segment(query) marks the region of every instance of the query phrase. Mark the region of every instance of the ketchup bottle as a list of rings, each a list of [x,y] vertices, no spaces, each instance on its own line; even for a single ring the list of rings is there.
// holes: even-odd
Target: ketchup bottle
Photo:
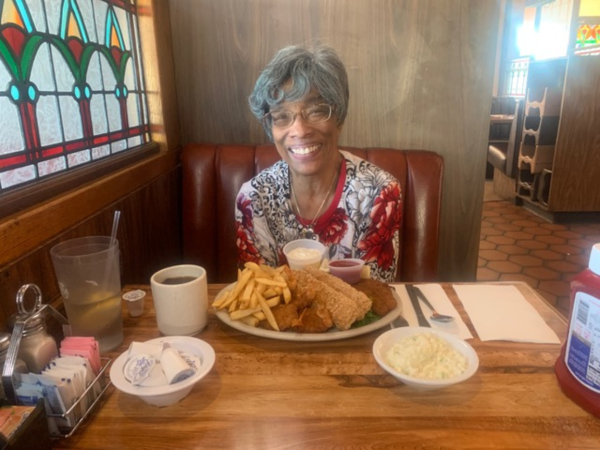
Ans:
[[[559,383],[563,392],[576,403],[589,412],[600,417],[600,244],[595,244],[592,248],[588,268],[575,277],[571,283],[571,310],[567,340],[555,365],[555,372]]]

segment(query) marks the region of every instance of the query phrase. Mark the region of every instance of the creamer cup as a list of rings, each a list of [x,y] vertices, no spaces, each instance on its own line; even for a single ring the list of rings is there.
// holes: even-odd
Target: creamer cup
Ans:
[[[122,297],[126,302],[129,313],[131,317],[137,317],[142,315],[144,310],[144,302],[146,293],[142,290],[136,290],[125,293]]]
[[[174,384],[184,380],[194,374],[195,370],[187,364],[187,363],[181,356],[178,351],[172,348],[167,348],[162,351],[160,362],[168,384]]]

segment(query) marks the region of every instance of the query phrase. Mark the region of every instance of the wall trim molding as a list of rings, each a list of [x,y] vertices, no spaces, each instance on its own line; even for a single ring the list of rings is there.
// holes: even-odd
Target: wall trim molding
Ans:
[[[123,167],[142,160],[155,153],[159,153],[159,145],[153,142],[149,142],[136,148],[91,163],[78,168],[72,169],[65,173],[60,173],[41,180],[36,180],[33,184],[0,194],[0,219],[23,210],[28,207],[37,205],[44,201],[57,196],[69,190],[74,189],[88,181],[102,177]]]
[[[29,208],[6,217],[0,220],[0,240],[2,247],[0,254],[0,272],[45,244],[49,240],[54,239],[87,220],[92,216],[178,166],[181,147],[168,151],[164,151],[105,176]]]

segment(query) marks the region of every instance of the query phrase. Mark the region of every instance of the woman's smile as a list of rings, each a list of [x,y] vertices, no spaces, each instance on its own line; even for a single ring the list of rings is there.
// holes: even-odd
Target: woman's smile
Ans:
[[[319,143],[318,145],[302,146],[296,146],[288,147],[288,150],[295,155],[308,155],[313,153],[317,151],[321,146]]]

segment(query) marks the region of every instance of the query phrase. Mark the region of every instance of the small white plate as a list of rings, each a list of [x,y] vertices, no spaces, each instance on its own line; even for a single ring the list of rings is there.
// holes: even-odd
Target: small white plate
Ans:
[[[182,353],[197,356],[201,362],[200,368],[190,377],[180,382],[171,385],[153,386],[135,386],[125,379],[123,368],[127,360],[128,351],[121,354],[113,363],[110,370],[110,380],[117,389],[125,393],[137,396],[150,404],[158,406],[166,406],[177,402],[184,398],[190,392],[194,385],[209,373],[215,362],[215,353],[212,347],[206,342],[196,338],[185,336],[167,336],[145,341],[149,344],[166,344]]]
[[[231,320],[226,310],[219,310],[215,312],[217,317],[223,322],[233,328],[251,335],[279,340],[296,341],[330,341],[351,338],[372,332],[388,325],[396,319],[402,313],[402,302],[394,290],[391,290],[397,302],[397,307],[377,321],[361,327],[342,331],[333,328],[326,332],[320,333],[300,333],[294,332],[269,330],[251,326],[239,321]],[[220,291],[216,298],[216,300],[226,292],[234,288],[235,282]]]

